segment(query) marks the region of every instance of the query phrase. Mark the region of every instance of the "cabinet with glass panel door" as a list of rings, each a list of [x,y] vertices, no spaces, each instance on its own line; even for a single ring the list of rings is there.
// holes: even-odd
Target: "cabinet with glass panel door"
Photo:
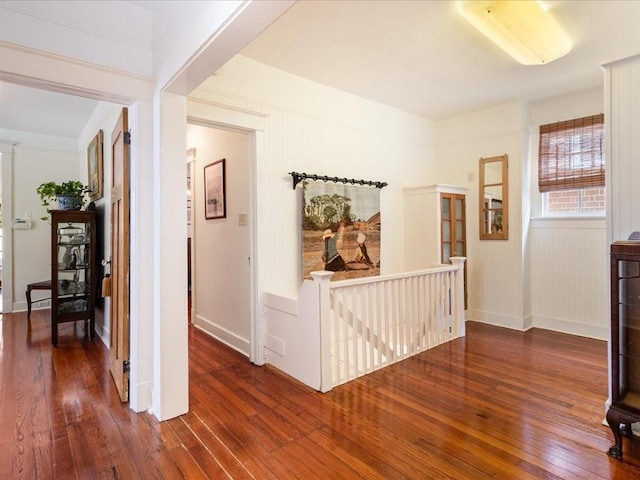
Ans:
[[[611,381],[611,405],[606,414],[606,418],[616,442],[607,453],[612,457],[621,459],[623,454],[623,437],[633,435],[631,425],[640,421],[640,241],[619,241],[613,243],[610,250],[611,274],[611,339],[610,343],[611,365],[610,377]]]
[[[451,263],[450,257],[459,256],[466,256],[466,188],[449,185],[436,184],[422,187],[408,187],[403,190],[405,213],[405,269],[409,271],[430,268],[437,265]],[[465,308],[466,306],[466,265],[465,267]]]
[[[68,322],[85,321],[86,332],[88,337],[92,339],[95,328],[95,292],[97,283],[95,273],[95,249],[96,243],[95,220],[95,211],[79,211],[55,210],[51,213],[51,278],[52,282],[51,319],[51,339],[53,346],[58,344],[58,324]]]

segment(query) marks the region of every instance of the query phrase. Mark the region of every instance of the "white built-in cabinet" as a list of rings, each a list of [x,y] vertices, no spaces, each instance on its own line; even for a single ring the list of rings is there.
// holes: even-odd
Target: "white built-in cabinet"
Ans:
[[[416,187],[408,187],[403,190],[404,199],[405,225],[405,270],[410,271],[419,270],[450,262],[448,257],[455,256],[466,256],[466,213],[465,209],[467,188],[437,184],[428,186]]]

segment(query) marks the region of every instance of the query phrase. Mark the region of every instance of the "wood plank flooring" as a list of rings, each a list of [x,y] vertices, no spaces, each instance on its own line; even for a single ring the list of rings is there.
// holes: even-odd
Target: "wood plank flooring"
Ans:
[[[30,322],[23,313],[1,316],[0,359],[0,479],[353,479],[640,479],[640,440],[625,440],[623,461],[611,460],[605,453],[614,440],[608,428],[601,424],[607,395],[607,343],[540,330],[522,333],[469,322],[467,336],[320,395],[270,367],[254,367],[242,356],[193,328],[190,332],[190,413],[166,422],[158,422],[148,413],[136,414],[120,403],[108,371],[108,353],[100,341],[88,341],[83,323],[61,325],[58,348],[50,347],[49,311],[35,311]]]

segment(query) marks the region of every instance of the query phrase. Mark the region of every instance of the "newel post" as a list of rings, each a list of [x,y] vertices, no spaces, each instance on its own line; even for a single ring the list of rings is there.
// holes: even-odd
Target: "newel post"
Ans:
[[[333,385],[332,382],[330,340],[330,280],[335,272],[323,271],[310,272],[311,276],[318,287],[319,322],[320,354],[320,366],[321,370],[320,375],[321,380],[320,385],[320,391],[324,393],[332,389]]]
[[[465,335],[465,324],[464,297],[465,293],[464,288],[464,265],[467,257],[450,257],[452,264],[458,268],[456,275],[455,298],[455,303],[454,328],[457,336],[461,337]]]

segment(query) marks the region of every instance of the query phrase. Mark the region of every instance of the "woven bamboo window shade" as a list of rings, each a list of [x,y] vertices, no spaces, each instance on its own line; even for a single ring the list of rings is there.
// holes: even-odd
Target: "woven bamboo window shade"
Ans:
[[[605,161],[603,151],[604,123],[604,114],[600,114],[592,116],[540,126],[538,178],[540,192],[586,188],[591,187],[600,187],[605,185]]]

